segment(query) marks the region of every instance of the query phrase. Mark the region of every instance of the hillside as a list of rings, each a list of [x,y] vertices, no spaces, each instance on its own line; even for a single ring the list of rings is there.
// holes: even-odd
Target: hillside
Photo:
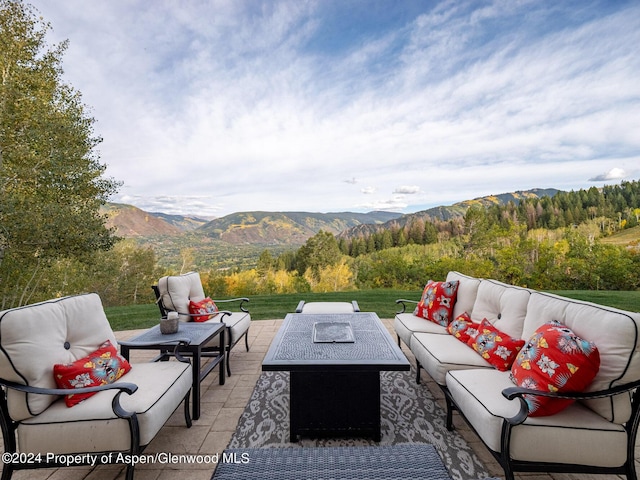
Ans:
[[[182,233],[179,228],[151,214],[131,205],[109,203],[101,208],[101,213],[107,217],[106,225],[110,228],[115,227],[117,235],[123,237],[146,237],[156,235],[178,235]]]
[[[640,226],[630,228],[626,229],[604,238],[602,240],[603,243],[627,247],[628,248],[638,249],[640,246]]]
[[[183,231],[189,231],[194,230],[202,226],[211,221],[211,218],[207,219],[198,217],[190,216],[175,215],[167,214],[159,212],[151,212],[150,214],[161,219],[170,224],[177,227]]]
[[[340,237],[351,238],[370,235],[381,229],[387,229],[394,225],[401,227],[401,228],[415,220],[420,219],[424,221],[447,221],[453,218],[464,216],[467,210],[471,207],[475,205],[486,207],[493,205],[505,205],[511,202],[517,204],[522,200],[526,198],[540,198],[544,196],[554,196],[560,190],[552,189],[532,189],[525,191],[519,191],[481,197],[456,203],[449,206],[440,206],[417,212],[411,214],[407,214],[379,225],[364,224],[353,227],[344,231],[339,234]]]
[[[367,224],[382,224],[402,216],[398,213],[386,212],[352,213],[348,212],[330,213],[288,212],[240,212],[216,219],[197,229],[198,233],[233,244],[294,245],[301,245],[309,238],[321,230],[335,234],[358,225]]]

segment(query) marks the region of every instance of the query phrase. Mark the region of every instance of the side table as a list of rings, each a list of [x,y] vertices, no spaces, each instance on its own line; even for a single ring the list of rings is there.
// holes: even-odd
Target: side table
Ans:
[[[192,373],[193,377],[192,384],[192,419],[197,420],[200,416],[200,382],[219,364],[219,385],[225,385],[225,335],[226,325],[222,323],[209,323],[181,322],[177,333],[171,334],[161,334],[159,324],[126,341],[119,342],[122,356],[129,361],[130,350],[136,349],[151,350],[158,350],[162,353],[155,360],[168,360],[176,346],[181,342],[186,342],[186,345],[181,345],[178,350],[179,354],[192,357]],[[204,352],[205,348],[215,336],[219,336],[219,349],[214,356],[209,352]],[[203,357],[212,359],[202,369],[201,362]]]

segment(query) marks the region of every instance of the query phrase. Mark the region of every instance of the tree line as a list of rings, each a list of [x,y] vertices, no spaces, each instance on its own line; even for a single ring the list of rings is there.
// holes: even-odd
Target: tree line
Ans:
[[[414,215],[412,220],[403,225],[396,221],[388,228],[380,227],[373,233],[348,238],[341,236],[338,240],[340,250],[343,254],[354,257],[394,247],[402,247],[409,244],[427,245],[469,234],[473,235],[480,231],[509,228],[510,224],[525,225],[527,230],[542,229],[554,230],[559,228],[572,227],[589,222],[598,221],[601,234],[605,236],[626,228],[637,226],[640,222],[640,181],[627,181],[617,185],[605,186],[600,189],[595,187],[568,192],[559,192],[553,196],[544,196],[540,198],[526,198],[517,203],[511,201],[503,205],[496,204],[486,207],[475,205],[470,208],[466,215],[447,220],[432,219]]]
[[[419,289],[430,279],[442,279],[451,270],[537,289],[584,289],[637,290],[640,286],[640,250],[638,245],[625,247],[602,242],[604,238],[622,230],[638,226],[640,217],[640,181],[631,181],[598,189],[594,187],[573,192],[560,192],[552,197],[528,198],[518,203],[510,202],[504,205],[471,206],[463,216],[447,221],[425,221],[418,217],[402,227],[396,222],[371,234],[350,239],[320,232],[299,249],[276,256],[264,250],[255,269],[247,269],[241,272],[208,272],[211,288],[227,294],[280,293],[380,288]]]
[[[637,247],[624,247],[603,242],[603,226],[609,223],[603,216],[589,219],[582,223],[553,229],[529,227],[513,220],[495,222],[491,210],[473,206],[462,219],[459,235],[425,244],[411,243],[365,252],[354,257],[341,252],[340,242],[331,234],[321,231],[298,250],[274,257],[266,250],[262,254],[255,269],[223,273],[212,270],[205,273],[204,278],[210,290],[229,295],[240,295],[303,292],[309,291],[320,292],[362,289],[389,288],[411,290],[421,289],[428,279],[443,279],[450,270],[456,270],[474,276],[497,279],[511,284],[546,290],[579,289],[596,290],[637,290],[640,286],[640,251]]]

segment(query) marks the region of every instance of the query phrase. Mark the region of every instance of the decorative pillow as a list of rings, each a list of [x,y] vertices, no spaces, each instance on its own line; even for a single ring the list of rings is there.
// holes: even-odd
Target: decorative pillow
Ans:
[[[553,392],[582,392],[588,387],[599,370],[600,362],[599,352],[595,344],[579,337],[569,328],[557,321],[552,321],[537,329],[517,357],[512,367],[511,378],[520,387]],[[532,395],[524,395],[529,408],[529,416],[542,416],[555,414],[570,405],[574,401],[569,399],[557,399]]]
[[[468,313],[464,312],[447,326],[447,331],[452,335],[464,343],[468,343],[470,337],[478,335],[478,324],[472,321]]]
[[[54,377],[58,388],[71,389],[98,386],[112,383],[131,370],[131,366],[127,360],[119,354],[111,342],[107,339],[96,351],[85,357],[68,364],[57,364],[53,366]],[[66,406],[71,407],[98,393],[94,393],[70,394],[65,396]]]
[[[457,297],[457,290],[459,285],[459,281],[443,282],[435,282],[430,279],[424,289],[421,299],[414,312],[414,315],[421,317],[445,327],[452,321],[453,308]]]
[[[486,360],[500,371],[506,371],[510,369],[513,362],[525,343],[523,339],[514,338],[499,330],[485,318],[480,324],[477,335],[471,337],[467,343]]]
[[[218,312],[218,308],[212,299],[208,297],[198,302],[189,301],[189,313],[197,316],[192,317],[193,321],[198,322],[204,322],[210,319]]]

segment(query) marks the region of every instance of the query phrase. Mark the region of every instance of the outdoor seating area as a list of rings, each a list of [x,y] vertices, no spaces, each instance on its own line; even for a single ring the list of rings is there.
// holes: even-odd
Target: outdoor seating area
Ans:
[[[619,474],[631,480],[636,479],[635,452],[637,431],[640,420],[640,355],[639,350],[640,314],[506,284],[495,280],[475,278],[453,271],[447,275],[446,281],[427,283],[420,301],[398,300],[404,306],[395,319],[394,327],[399,343],[407,344],[417,360],[418,372],[424,369],[444,393],[447,405],[447,425],[451,430],[453,410],[459,411],[503,468],[506,480],[513,480],[515,471]]]
[[[281,388],[287,390],[286,377],[278,372],[263,372],[263,360],[284,323],[284,319],[252,321],[247,336],[249,351],[234,348],[230,354],[235,373],[221,385],[220,378],[225,369],[215,368],[200,383],[200,416],[188,429],[185,424],[185,412],[179,407],[167,418],[153,439],[139,454],[135,468],[135,478],[159,480],[180,477],[186,479],[203,480],[212,478],[218,464],[224,465],[216,478],[250,478],[239,476],[243,465],[262,458],[255,454],[256,434],[265,435],[270,427],[274,436],[263,444],[267,447],[288,447],[279,461],[285,462],[278,469],[279,474],[291,470],[302,471],[304,455],[313,455],[314,448],[327,453],[326,447],[341,447],[342,455],[351,448],[354,456],[346,455],[344,461],[357,462],[362,455],[377,456],[370,451],[379,448],[379,458],[394,458],[399,462],[409,457],[410,451],[396,446],[409,443],[434,445],[449,477],[439,476],[442,470],[432,470],[438,475],[423,478],[451,478],[463,480],[494,478],[504,478],[503,468],[456,410],[451,414],[455,432],[447,432],[446,425],[447,400],[441,388],[422,370],[420,386],[415,384],[416,360],[410,349],[404,344],[400,345],[411,366],[411,372],[389,372],[393,390],[395,396],[391,396],[383,385],[383,408],[389,411],[382,417],[382,437],[381,441],[352,439],[317,441],[307,439],[294,443],[289,442],[287,412],[282,416]],[[121,463],[93,466],[76,466],[69,468],[18,471],[13,474],[14,479],[37,479],[78,478],[114,480],[125,478],[128,470]],[[535,474],[515,475],[517,480],[568,480],[576,478],[569,474],[540,472]],[[131,363],[137,365],[152,361],[157,355],[157,350],[131,349],[129,353]],[[114,332],[115,341],[126,344],[129,340],[140,335],[143,331]],[[350,473],[334,478],[383,478],[374,476],[375,467],[370,472],[371,476],[353,476],[353,469],[345,467]],[[419,409],[408,407],[414,394],[424,397]],[[389,334],[395,334],[393,319],[380,319]],[[272,405],[263,411],[261,398],[267,392]],[[379,472],[387,478],[404,478],[388,476],[388,464],[382,462]],[[422,464],[409,467],[405,464],[406,472],[415,472],[426,466]],[[405,431],[393,430],[391,423],[405,424]],[[597,475],[602,480],[620,479],[618,475]],[[295,455],[294,448],[306,449],[303,455]],[[158,362],[151,365],[179,363],[174,359],[168,362]],[[259,478],[292,478],[282,475],[278,477],[263,476]],[[261,424],[253,425],[258,417],[264,418]],[[636,463],[640,458],[640,452],[635,451]],[[0,336],[5,334],[0,321]],[[254,462],[251,468],[261,468]]]

